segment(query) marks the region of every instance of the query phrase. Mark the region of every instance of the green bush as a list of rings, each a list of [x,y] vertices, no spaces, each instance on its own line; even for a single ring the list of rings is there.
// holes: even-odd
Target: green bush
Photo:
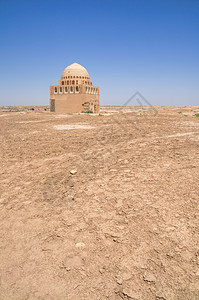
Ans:
[[[92,110],[88,110],[86,111],[82,111],[82,113],[93,113],[93,111]]]
[[[198,117],[199,117],[199,113],[196,113],[195,116]]]

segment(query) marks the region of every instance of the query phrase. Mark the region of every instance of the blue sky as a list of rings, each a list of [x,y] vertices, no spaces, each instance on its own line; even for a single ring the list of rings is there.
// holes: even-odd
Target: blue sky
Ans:
[[[100,87],[101,105],[122,105],[137,91],[141,92],[152,105],[199,105],[199,0],[119,0],[95,0],[56,1],[46,0],[25,1],[0,0],[0,32],[1,36],[0,51],[0,105],[49,105],[49,86],[57,83],[64,69],[73,62],[77,62],[86,67],[94,84]]]

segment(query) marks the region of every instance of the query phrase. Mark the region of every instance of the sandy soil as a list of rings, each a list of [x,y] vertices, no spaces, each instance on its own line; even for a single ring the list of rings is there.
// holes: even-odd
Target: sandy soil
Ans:
[[[1,148],[0,224],[1,247],[0,252],[0,299],[12,300],[57,299],[92,300],[115,299],[152,300],[199,300],[199,294],[199,119],[194,114],[199,112],[199,107],[190,107],[180,108],[170,107],[125,109],[103,108],[106,116],[73,115],[58,115],[47,112],[0,112]],[[63,127],[67,130],[56,130]]]

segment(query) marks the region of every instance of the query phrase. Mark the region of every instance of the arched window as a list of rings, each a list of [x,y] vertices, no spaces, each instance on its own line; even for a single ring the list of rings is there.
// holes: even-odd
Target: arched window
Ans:
[[[73,87],[71,85],[70,89],[70,93],[73,93]]]
[[[67,87],[65,87],[64,92],[65,93],[67,93]]]
[[[90,93],[90,86],[88,89],[88,93]]]
[[[75,84],[75,81],[73,79],[72,84]]]
[[[59,88],[59,93],[62,93],[62,87]]]
[[[93,92],[95,95],[95,88],[93,88]]]
[[[78,84],[78,80],[76,80],[76,84]]]
[[[69,85],[69,80],[67,80],[67,85]]]
[[[77,93],[79,93],[79,88],[80,87],[76,86],[75,91]]]
[[[88,92],[88,88],[86,86],[86,94]]]
[[[55,87],[54,90],[54,94],[57,94],[57,87]]]
[[[62,85],[64,85],[64,81],[62,81]]]

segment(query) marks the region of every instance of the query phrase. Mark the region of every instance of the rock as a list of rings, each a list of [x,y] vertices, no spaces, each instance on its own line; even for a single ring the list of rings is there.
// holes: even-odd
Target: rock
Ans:
[[[77,170],[72,170],[69,172],[73,175],[75,175],[77,172]]]
[[[105,268],[100,268],[99,271],[102,275],[103,274],[105,270],[103,269]]]
[[[134,291],[128,288],[127,288],[123,290],[123,295],[128,297],[129,298],[134,300],[138,300],[141,299],[140,296],[139,292]]]
[[[154,277],[153,273],[149,272],[146,272],[143,277],[145,281],[151,282],[155,282],[156,280],[155,275]]]
[[[72,287],[75,289],[80,285],[76,284]]]
[[[75,247],[76,245],[76,248],[80,249],[84,249],[86,246],[84,243],[80,242],[78,243],[76,243]]]
[[[115,275],[116,282],[120,285],[122,285],[123,281],[121,277],[118,275],[116,277]]]
[[[166,228],[166,232],[174,231],[176,228],[171,226]]]
[[[69,267],[63,266],[62,268],[66,270],[66,271],[70,271],[72,269]]]

